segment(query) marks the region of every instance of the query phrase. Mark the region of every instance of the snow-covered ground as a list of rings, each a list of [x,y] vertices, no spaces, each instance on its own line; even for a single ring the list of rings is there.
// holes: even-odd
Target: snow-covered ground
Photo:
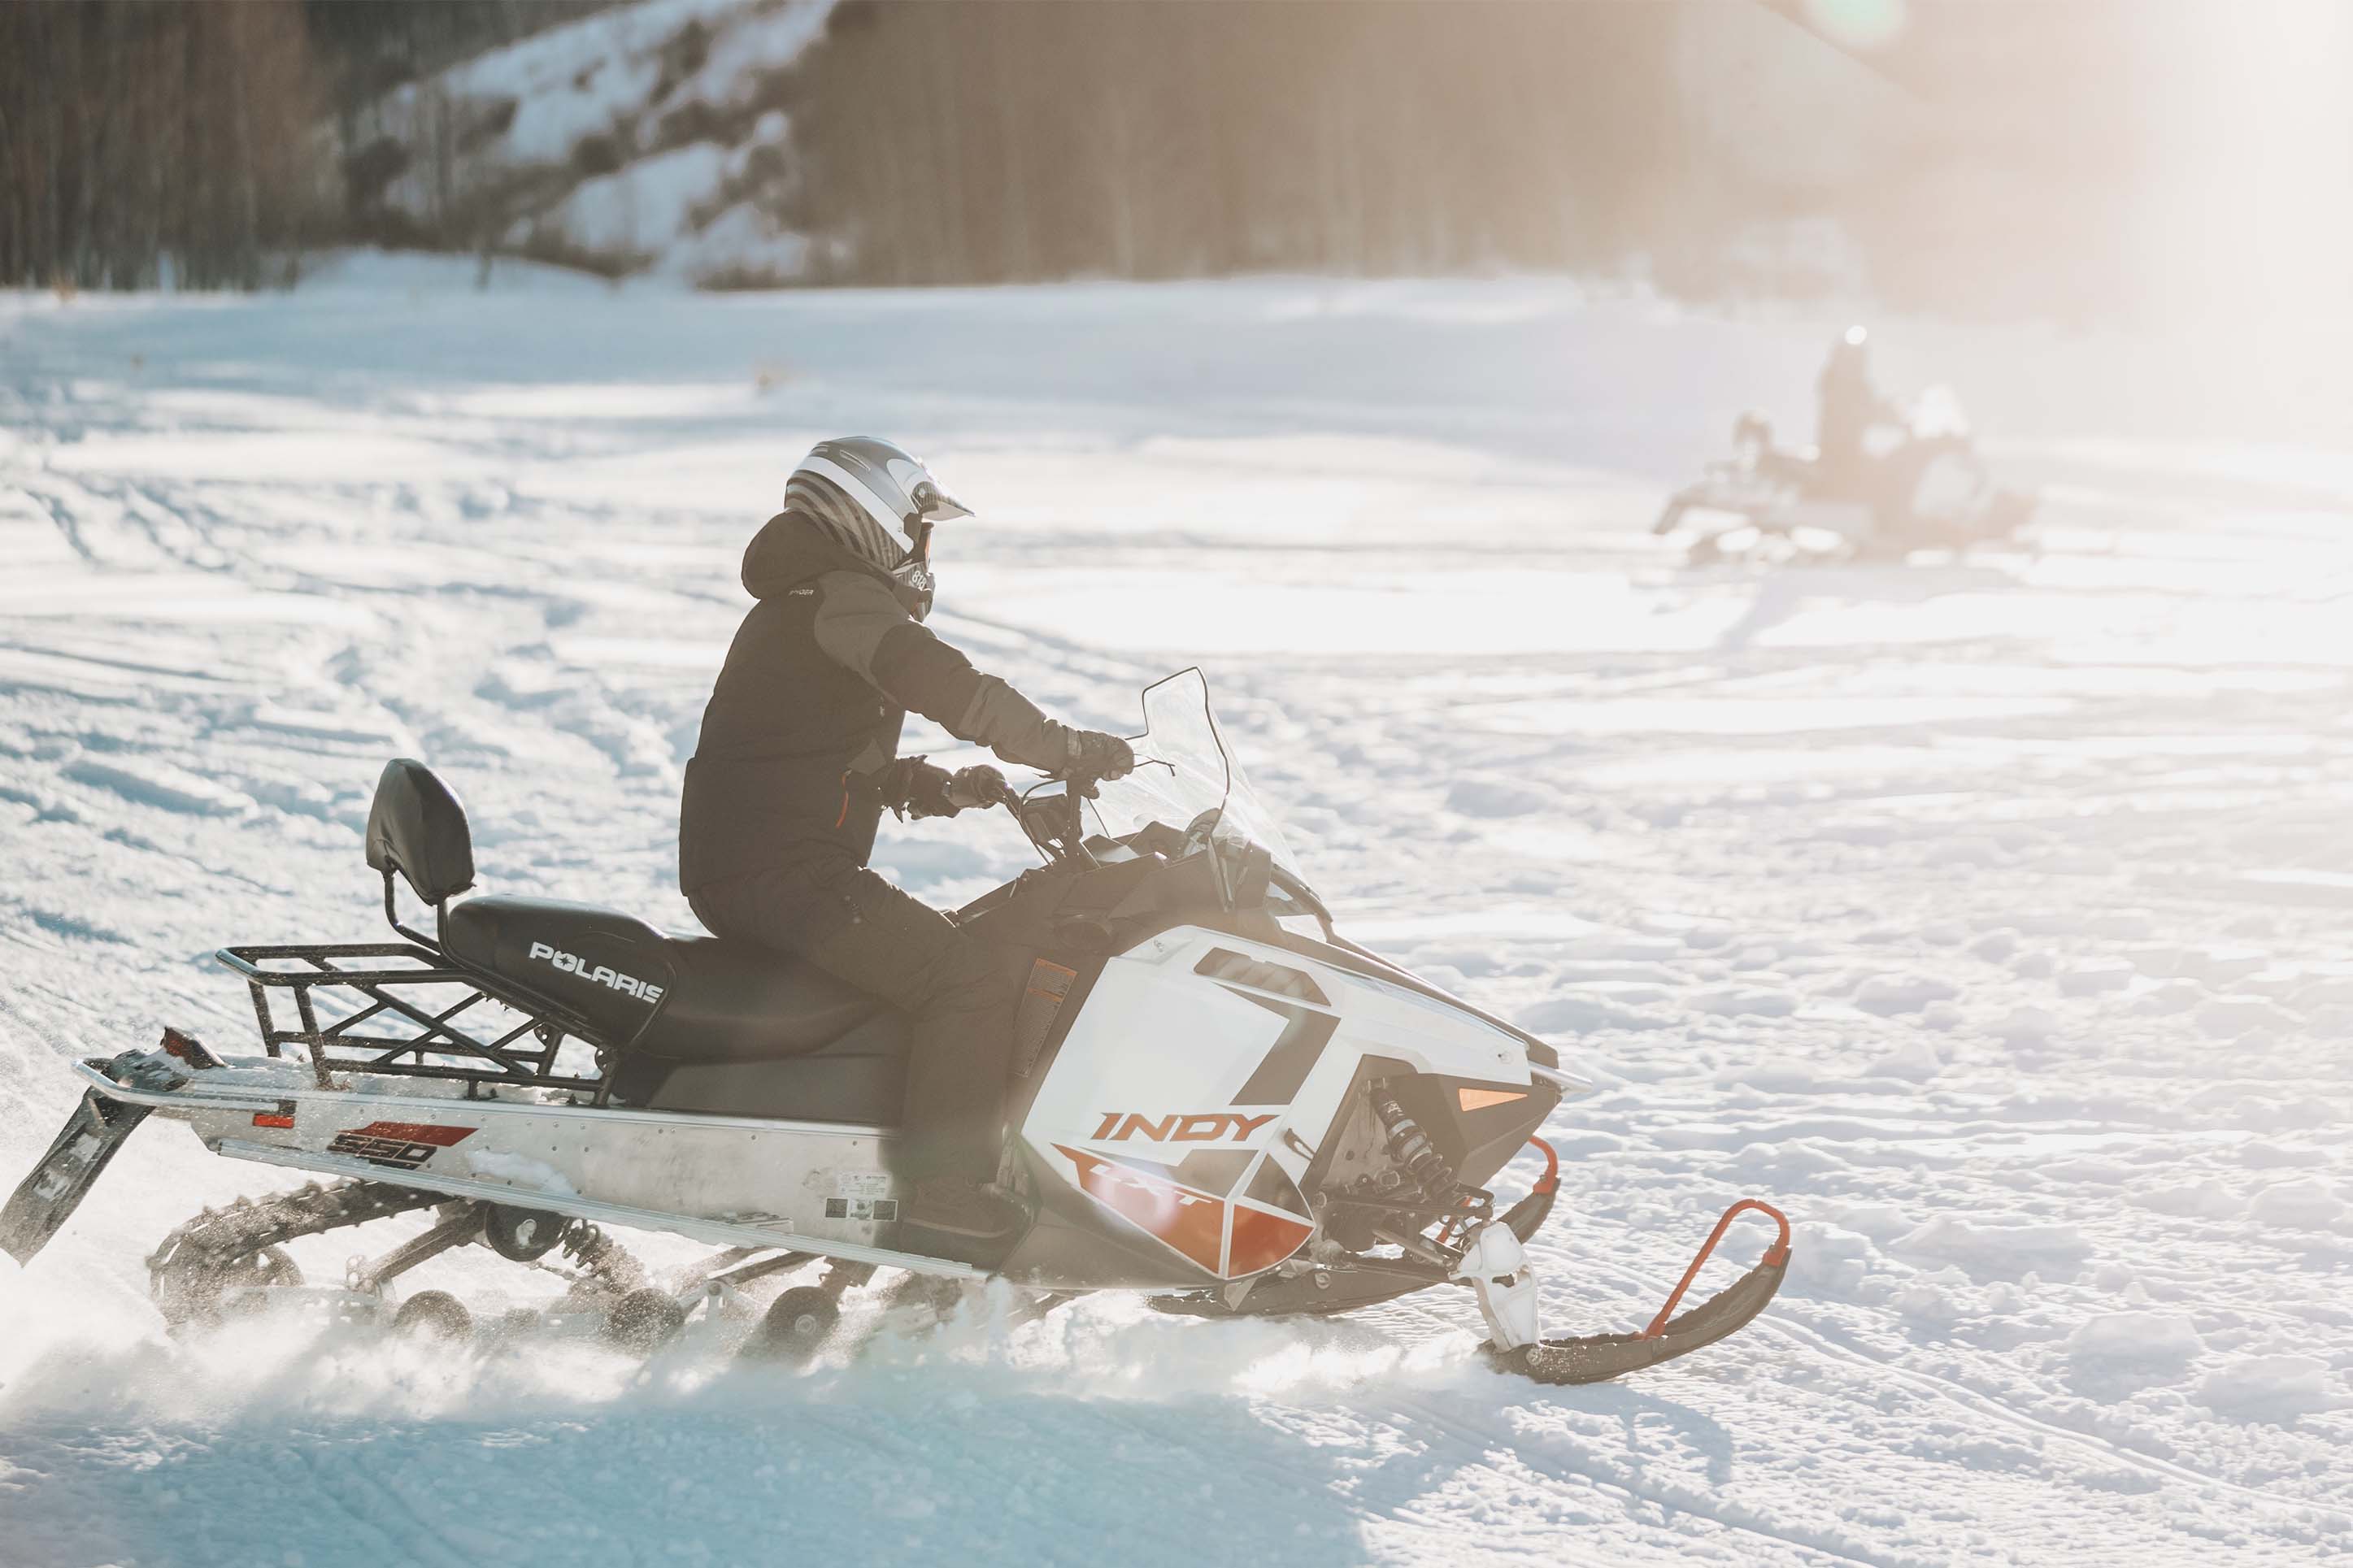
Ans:
[[[944,542],[942,630],[1053,708],[1121,725],[1145,679],[1196,659],[1345,929],[1555,1039],[1605,1086],[1556,1118],[1565,1203],[1536,1255],[1559,1329],[1638,1325],[1725,1203],[1767,1194],[1799,1220],[1797,1264],[1775,1307],[1739,1339],[1622,1385],[1546,1391],[1480,1369],[1468,1303],[1437,1294],[1341,1323],[1200,1325],[1103,1301],[1018,1329],[973,1322],[797,1373],[747,1372],[685,1344],[643,1367],[586,1346],[465,1358],[269,1325],[175,1345],[146,1305],[142,1256],[199,1205],[280,1184],[167,1127],[133,1140],[70,1228],[28,1270],[0,1263],[0,1560],[11,1564],[955,1561],[2280,1563],[2353,1550],[2353,458],[2243,438],[2231,382],[2167,345],[1895,326],[1881,333],[1890,382],[1949,381],[2048,503],[2031,552],[1898,568],[1689,571],[1645,530],[1660,497],[1751,403],[1799,429],[1826,323],[1710,321],[1546,284],[1241,284],[704,298],[508,270],[479,295],[467,268],[365,258],[290,299],[0,301],[0,1176],[13,1183],[76,1098],[64,1059],[149,1042],[165,1019],[237,1043],[252,1022],[214,946],[375,931],[359,826],[383,757],[424,756],[465,793],[489,886],[604,900],[686,926],[670,879],[678,774],[741,596],[735,560],[811,437],[863,429],[906,438],[984,515]],[[1001,818],[891,829],[883,858],[915,890],[954,902],[1024,865],[1018,835]],[[516,1278],[444,1260],[439,1282],[517,1289]],[[327,1279],[346,1246],[296,1251]]]

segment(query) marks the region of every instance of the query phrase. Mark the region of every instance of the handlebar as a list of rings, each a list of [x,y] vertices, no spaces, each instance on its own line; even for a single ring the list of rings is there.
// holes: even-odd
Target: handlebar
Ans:
[[[1082,769],[1067,769],[1044,773],[1038,783],[1024,790],[1008,786],[1008,797],[997,802],[1013,814],[1035,848],[1051,864],[1079,857],[1085,834],[1082,802],[1097,798],[1097,786],[1112,775]],[[1038,792],[1056,784],[1062,785],[1061,794],[1038,798]]]
[[[992,804],[1003,805],[1014,816],[1035,848],[1051,864],[1072,857],[1083,834],[1079,802],[1093,795],[1092,782],[1049,774],[1026,790],[1008,785],[1006,795]],[[1039,798],[1038,792],[1057,782],[1064,785],[1063,794]]]
[[[1080,772],[1048,773],[1026,790],[1008,789],[1008,797],[996,802],[1010,811],[1033,846],[1049,864],[1092,863],[1083,845],[1085,835],[1082,802],[1095,797],[1095,785],[1107,780],[1103,774]],[[1335,938],[1333,916],[1314,891],[1290,873],[1268,862],[1265,878],[1290,903],[1317,920],[1327,941]],[[1139,757],[1138,766],[1170,766],[1164,760]],[[1060,794],[1039,796],[1039,792],[1056,783],[1063,786]]]

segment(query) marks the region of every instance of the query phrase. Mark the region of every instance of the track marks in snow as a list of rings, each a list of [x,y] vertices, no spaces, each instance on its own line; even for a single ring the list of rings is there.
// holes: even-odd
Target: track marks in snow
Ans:
[[[154,758],[85,756],[66,766],[64,775],[72,781],[111,793],[131,805],[149,806],[174,813],[204,816],[237,816],[253,808],[250,798],[191,772]]]
[[[247,1001],[203,956],[221,942],[375,933],[358,827],[385,754],[424,755],[466,795],[487,886],[606,901],[683,927],[670,877],[676,776],[742,599],[734,566],[797,428],[865,424],[973,464],[993,521],[954,540],[940,629],[1063,715],[1124,731],[1144,681],[1199,658],[1249,770],[1370,943],[1552,1035],[1604,1088],[1556,1118],[1564,1201],[1535,1256],[1564,1330],[1638,1325],[1725,1202],[1760,1188],[1799,1221],[1799,1259],[1777,1308],[1739,1341],[1621,1390],[1538,1391],[1458,1364],[1476,1316],[1454,1296],[1397,1304],[1347,1334],[1099,1318],[718,1393],[594,1370],[554,1393],[487,1369],[336,1407],[366,1372],[332,1359],[282,1363],[232,1416],[159,1404],[42,1427],[22,1381],[1,1394],[0,1461],[41,1467],[44,1542],[110,1507],[152,1543],[189,1518],[242,1554],[295,1474],[335,1504],[303,1541],[432,1563],[726,1550],[784,1517],[813,1556],[933,1551],[965,1531],[984,1561],[1075,1536],[1127,1546],[1136,1515],[1230,1518],[1284,1559],[1869,1562],[2284,1559],[2344,1550],[2353,1322],[2345,1310],[2353,953],[2345,942],[2353,742],[2331,725],[2353,686],[2325,584],[2345,581],[2343,513],[2282,522],[2245,488],[2157,505],[2116,462],[2074,463],[2031,556],[1820,572],[1682,571],[1641,534],[1643,483],[1564,477],[1609,462],[1529,384],[1443,413],[1444,429],[1562,447],[1481,491],[1510,521],[1497,548],[1430,510],[1493,454],[1429,448],[1430,415],[1331,393],[1329,360],[1287,366],[1281,311],[1315,284],[1083,293],[1145,355],[1105,365],[1058,293],[925,298],[925,341],[953,354],[1018,318],[1052,363],[1103,373],[1121,407],[983,403],[875,378],[900,301],[596,300],[601,332],[578,331],[585,299],[437,297],[430,365],[397,291],[89,314],[17,331],[0,457],[0,800],[4,1156],[27,1160],[74,1096],[53,1059],[150,1040],[159,1017],[242,1044]],[[170,1138],[134,1146],[43,1270],[69,1269],[98,1333],[147,1334],[137,1258],[189,1206],[249,1183]],[[729,384],[756,342],[781,333],[824,397],[599,425],[455,416],[466,381]],[[1336,422],[1314,450],[1263,438],[1263,387],[1151,407],[1146,367],[1198,361],[1219,323]],[[1017,831],[987,819],[893,829],[884,865],[942,902],[1025,863]],[[1763,327],[1647,321],[1629,342],[1713,335],[1801,386],[1817,346]],[[1373,320],[1351,353],[1496,355],[1472,326],[1391,342]],[[172,1377],[137,1356],[74,1373],[101,1394]],[[150,356],[142,384],[118,379],[130,334]],[[305,343],[342,344],[329,392]]]

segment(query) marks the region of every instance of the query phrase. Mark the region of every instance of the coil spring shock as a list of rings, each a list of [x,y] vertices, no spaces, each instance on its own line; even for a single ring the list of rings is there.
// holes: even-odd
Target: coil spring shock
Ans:
[[[1374,1094],[1373,1108],[1384,1128],[1391,1155],[1426,1194],[1439,1196],[1451,1192],[1455,1185],[1455,1173],[1416,1121],[1405,1110],[1391,1092],[1383,1087]]]
[[[645,1267],[623,1247],[591,1222],[575,1219],[567,1224],[557,1245],[562,1253],[583,1272],[575,1286],[586,1284],[618,1296],[638,1289],[648,1283]]]

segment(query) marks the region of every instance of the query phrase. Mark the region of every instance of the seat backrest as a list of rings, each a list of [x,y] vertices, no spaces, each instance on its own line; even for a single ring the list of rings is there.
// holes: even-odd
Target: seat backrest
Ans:
[[[367,865],[380,872],[399,870],[420,899],[436,906],[473,885],[475,874],[469,826],[462,806],[448,787],[424,764],[410,759],[395,759],[385,763],[374,796],[365,834]]]

